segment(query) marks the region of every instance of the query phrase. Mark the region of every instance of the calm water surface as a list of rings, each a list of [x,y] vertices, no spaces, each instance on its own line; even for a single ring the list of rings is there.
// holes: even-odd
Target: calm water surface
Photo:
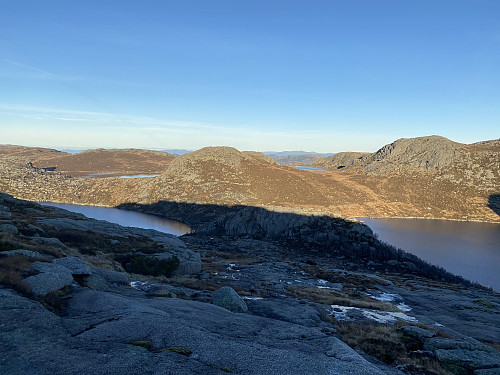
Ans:
[[[418,219],[370,219],[360,218],[378,234],[379,239],[413,254],[433,264],[438,265],[453,273],[500,291],[500,224]]]
[[[312,171],[324,171],[324,169],[314,167],[300,166],[296,166],[296,169]]]
[[[176,221],[163,218],[158,216],[132,211],[123,210],[114,208],[80,205],[46,202],[40,204],[62,208],[71,211],[83,214],[87,217],[102,220],[104,220],[124,226],[136,227],[146,229],[154,229],[166,233],[172,234],[179,236],[190,232],[190,228],[186,224]]]

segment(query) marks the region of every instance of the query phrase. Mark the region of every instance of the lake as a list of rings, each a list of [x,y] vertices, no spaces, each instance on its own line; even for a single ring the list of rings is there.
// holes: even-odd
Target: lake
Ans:
[[[416,255],[432,264],[440,266],[453,273],[486,286],[491,286],[495,291],[500,291],[500,224],[472,222],[465,222],[441,220],[413,219],[376,219],[360,218],[377,234],[379,239],[394,246]]]
[[[74,212],[83,214],[87,217],[107,221],[125,226],[136,227],[146,229],[153,229],[162,232],[179,236],[190,232],[189,226],[183,223],[177,221],[164,218],[154,215],[142,213],[134,211],[123,210],[115,208],[92,206],[69,204],[46,202],[42,202],[39,204],[62,208]]]
[[[324,169],[314,167],[300,166],[296,166],[296,169],[302,170],[313,171],[324,171]]]

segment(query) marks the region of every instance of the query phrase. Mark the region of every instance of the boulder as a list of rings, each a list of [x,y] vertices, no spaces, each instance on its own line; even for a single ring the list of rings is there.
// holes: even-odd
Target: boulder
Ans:
[[[200,255],[187,248],[181,248],[178,247],[169,249],[169,252],[152,254],[151,256],[160,259],[168,260],[176,255],[180,262],[179,267],[174,273],[174,275],[197,274],[201,272],[201,259]]]
[[[57,238],[36,237],[35,237],[30,237],[30,239],[38,243],[46,245],[58,247],[66,249],[67,248],[65,244],[64,244]]]
[[[126,286],[124,285],[129,285],[130,281],[126,274],[117,271],[107,270],[91,266],[89,266],[92,275],[86,280],[88,280],[94,276],[100,277],[105,283]]]
[[[9,207],[1,205],[0,206],[0,215],[10,217],[11,215]]]
[[[250,312],[256,315],[277,320],[284,321],[309,327],[314,327],[321,324],[321,320],[318,312],[314,307],[307,305],[295,300],[285,300],[266,298],[267,299],[253,300],[248,300],[247,302]]]
[[[0,232],[8,233],[13,234],[18,234],[18,231],[17,227],[11,224],[0,224]]]
[[[422,343],[426,340],[428,339],[436,336],[436,332],[432,330],[425,329],[415,326],[403,326],[401,329],[405,335],[410,336],[415,338]]]
[[[434,352],[434,353],[439,362],[448,367],[452,368],[461,367],[467,370],[482,369],[489,369],[494,367],[500,367],[500,359],[500,354],[476,350],[471,351],[462,349],[451,350],[439,349]],[[500,368],[497,368],[497,371],[500,371]]]
[[[230,311],[235,312],[247,312],[248,308],[246,304],[242,298],[238,295],[234,289],[228,286],[226,286],[219,289],[212,294],[212,300],[213,304],[224,308]]]
[[[67,286],[71,285],[74,281],[70,270],[67,268],[61,265],[51,263],[39,262],[35,262],[29,270],[41,272],[37,274],[29,277],[24,280],[30,287],[33,294],[37,296],[44,296],[51,292],[59,290]]]
[[[79,258],[75,257],[63,257],[65,258],[54,259],[51,263],[63,266],[69,269],[72,275],[82,276],[91,274],[90,268]]]
[[[424,350],[432,351],[436,357],[445,367],[458,373],[462,373],[466,374],[473,370],[496,368],[500,368],[500,355],[495,349],[480,342],[472,338],[454,339],[435,337],[425,341],[424,346]]]

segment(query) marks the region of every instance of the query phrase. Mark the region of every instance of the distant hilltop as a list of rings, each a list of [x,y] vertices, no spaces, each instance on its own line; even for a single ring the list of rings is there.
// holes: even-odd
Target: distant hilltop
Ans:
[[[297,169],[260,152],[242,151],[229,147],[208,147],[178,156],[164,152],[143,150],[90,150],[76,154],[67,154],[51,149],[5,146],[0,146],[0,190],[20,198],[111,206],[129,202],[149,204],[161,201],[224,205],[251,205],[276,210],[323,212],[358,217],[412,217],[491,221],[500,222],[500,140],[485,141],[472,144],[461,144],[439,136],[430,136],[397,140],[372,153],[340,153],[319,159],[309,164],[324,171],[309,171]],[[159,175],[151,178],[121,179],[114,176],[131,175]],[[290,159],[295,155],[281,156]]]

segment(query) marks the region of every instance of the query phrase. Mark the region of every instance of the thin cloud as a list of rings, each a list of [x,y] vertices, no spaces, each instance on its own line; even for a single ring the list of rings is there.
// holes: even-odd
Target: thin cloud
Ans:
[[[62,75],[54,73],[39,67],[5,58],[2,58],[0,61],[5,64],[9,65],[14,68],[14,72],[8,72],[3,74],[11,76],[13,75],[22,76],[30,78],[47,79],[53,80],[68,81],[73,81],[81,79],[81,77],[73,76]]]

